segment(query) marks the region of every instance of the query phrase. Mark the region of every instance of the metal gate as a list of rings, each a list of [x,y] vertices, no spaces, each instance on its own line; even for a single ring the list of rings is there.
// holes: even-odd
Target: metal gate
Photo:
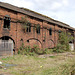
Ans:
[[[0,43],[0,56],[9,55],[13,55],[13,42],[12,42],[5,40],[3,42],[3,39]]]

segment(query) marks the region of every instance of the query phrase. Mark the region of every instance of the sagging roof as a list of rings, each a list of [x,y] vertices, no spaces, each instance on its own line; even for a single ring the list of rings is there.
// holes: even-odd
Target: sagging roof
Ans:
[[[12,5],[7,3],[1,2],[0,3],[0,7],[3,7],[13,11],[25,14],[39,19],[52,23],[60,26],[65,27],[70,29],[75,30],[75,28],[70,27],[69,25],[59,21],[53,19],[49,17],[36,12],[30,10],[26,8],[22,8],[15,6]]]

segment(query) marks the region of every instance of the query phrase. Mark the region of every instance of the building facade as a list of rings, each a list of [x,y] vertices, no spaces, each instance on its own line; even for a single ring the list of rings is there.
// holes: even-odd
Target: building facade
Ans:
[[[6,49],[2,47],[6,47],[9,51],[11,48],[11,53],[13,49],[14,50],[17,51],[20,47],[22,44],[23,42],[25,46],[29,46],[28,45],[32,47],[35,45],[37,45],[41,48],[52,48],[56,47],[56,46],[58,42],[58,37],[60,36],[58,36],[61,31],[70,32],[74,38],[74,39],[71,43],[73,44],[70,44],[74,47],[72,48],[75,48],[75,29],[64,23],[60,22],[48,17],[43,15],[27,9],[14,6],[7,3],[0,2],[0,48],[1,50]],[[8,50],[8,54],[10,53]],[[8,48],[9,46],[9,50]]]

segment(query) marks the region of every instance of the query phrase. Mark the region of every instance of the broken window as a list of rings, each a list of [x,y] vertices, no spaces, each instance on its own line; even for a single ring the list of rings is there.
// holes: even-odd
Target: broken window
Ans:
[[[8,28],[9,30],[10,26],[10,18],[8,17],[4,17],[4,28]]]
[[[63,31],[59,30],[58,29],[58,33],[61,33]]]
[[[52,35],[52,28],[50,28],[49,31],[49,35]]]
[[[31,23],[28,23],[27,25],[26,32],[31,32]]]
[[[40,27],[39,23],[36,27],[36,32],[39,33],[40,33]]]

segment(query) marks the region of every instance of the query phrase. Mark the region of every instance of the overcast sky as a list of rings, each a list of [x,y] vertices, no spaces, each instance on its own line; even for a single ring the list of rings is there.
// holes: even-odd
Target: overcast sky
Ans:
[[[75,28],[75,0],[0,0],[2,2],[6,2],[16,6],[21,7],[27,8],[37,12],[43,14],[56,20],[58,20],[65,23],[70,25],[70,26]]]

